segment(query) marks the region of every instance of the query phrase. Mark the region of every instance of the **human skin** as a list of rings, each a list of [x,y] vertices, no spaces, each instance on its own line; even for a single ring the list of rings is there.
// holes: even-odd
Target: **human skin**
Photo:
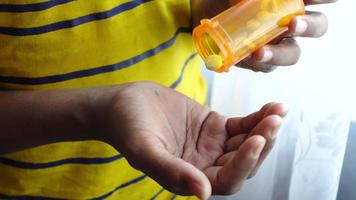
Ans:
[[[324,13],[307,11],[305,15],[295,17],[289,25],[289,31],[280,37],[255,52],[244,60],[237,64],[237,66],[252,70],[258,72],[269,72],[274,70],[278,66],[289,66],[297,63],[301,55],[301,50],[294,37],[304,37],[315,38],[320,37],[325,34],[328,28],[328,20]],[[202,18],[211,18],[235,3],[237,0],[191,0],[192,18],[192,22],[193,26],[196,26]],[[337,0],[304,0],[306,6],[307,5],[326,4],[335,2]]]
[[[13,91],[0,92],[0,105],[2,109],[0,113],[0,124],[2,128],[0,135],[0,155],[32,147],[55,142],[93,140],[99,140],[110,144],[122,154],[134,168],[140,170],[158,182],[166,189],[179,195],[195,195],[202,199],[206,199],[212,194],[226,195],[238,192],[244,181],[253,175],[272,147],[283,118],[288,111],[282,104],[274,103],[267,104],[259,111],[243,118],[227,118],[198,103],[182,94],[158,84],[150,82],[136,82],[122,85],[89,89],[34,91]]]
[[[10,153],[28,148],[55,142],[93,140],[100,140],[110,144],[124,155],[131,165],[135,168],[142,171],[161,184],[165,188],[180,195],[195,195],[202,199],[206,199],[212,194],[232,194],[238,191],[246,179],[254,175],[272,147],[283,118],[288,110],[281,104],[273,103],[267,104],[259,111],[243,118],[227,118],[197,103],[191,99],[166,87],[150,82],[139,82],[113,86],[88,89],[65,90],[27,91],[0,91],[0,125],[3,129],[0,133],[0,154]],[[327,26],[327,19],[322,13],[308,13],[304,16],[294,19],[290,26],[290,31],[286,37],[264,47],[238,65],[257,71],[269,72],[277,66],[294,64],[299,58],[300,50],[295,41],[289,36],[318,37],[325,33]],[[200,0],[192,0],[192,8],[200,15],[195,15],[194,20],[203,16]],[[309,0],[306,4],[327,3],[331,1],[317,1]],[[213,0],[206,0],[206,5],[212,5]],[[215,13],[209,11],[210,16]]]

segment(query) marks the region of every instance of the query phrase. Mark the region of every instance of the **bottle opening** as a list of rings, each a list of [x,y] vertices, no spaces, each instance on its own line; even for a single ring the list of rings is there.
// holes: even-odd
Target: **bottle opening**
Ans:
[[[213,38],[207,33],[203,33],[202,36],[202,42],[204,47],[205,52],[204,53],[205,56],[203,57],[205,64],[207,68],[215,71],[222,67],[224,58],[223,54],[219,47]]]
[[[228,42],[224,32],[218,24],[214,24],[212,21],[204,19],[199,26],[195,28],[193,32],[193,36],[197,51],[203,59],[207,68],[214,71],[221,72],[226,71],[227,66],[231,65],[231,60],[233,59],[233,55],[230,43]]]
[[[210,55],[218,55],[222,52],[221,51],[219,47],[213,38],[206,32],[204,32],[201,36],[201,40],[202,44],[201,46],[205,47],[202,49],[204,57],[205,58],[209,56]]]
[[[195,43],[196,46],[199,54],[200,54],[204,61],[207,68],[214,71],[218,71],[223,67],[225,58],[225,51],[221,41],[219,43],[219,36],[217,32],[216,34],[216,28],[212,22],[203,20],[201,25],[198,27],[194,29],[193,35]]]

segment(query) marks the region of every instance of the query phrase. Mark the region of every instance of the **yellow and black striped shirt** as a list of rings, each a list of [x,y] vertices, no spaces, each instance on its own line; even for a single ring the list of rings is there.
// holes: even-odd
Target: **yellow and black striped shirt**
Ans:
[[[180,91],[201,103],[205,102],[206,86],[200,72],[200,61],[194,50],[191,37],[190,10],[190,0],[0,0],[0,90],[33,90],[75,88],[86,88],[99,86],[120,84],[134,81],[151,80]],[[31,198],[46,199],[178,199],[184,198],[170,193],[142,173],[131,168],[123,157],[109,145],[96,141],[72,142],[50,144],[6,155],[0,157],[0,198],[23,199]]]

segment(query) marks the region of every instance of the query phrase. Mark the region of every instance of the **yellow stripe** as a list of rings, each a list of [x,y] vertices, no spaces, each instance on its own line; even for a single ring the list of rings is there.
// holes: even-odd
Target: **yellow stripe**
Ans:
[[[0,183],[0,194],[15,195],[24,195],[52,197],[71,199],[85,199],[99,197],[113,190],[122,184],[132,180],[143,175],[142,173],[131,168],[125,159],[120,160],[109,164],[87,165],[65,165],[58,167],[36,170],[31,170],[14,168],[4,165],[0,165],[1,178]]]
[[[201,104],[205,104],[206,103],[207,95],[207,86],[206,82],[201,73],[202,59],[198,56],[197,56],[191,61],[190,66],[187,67],[182,80],[181,85],[180,83],[176,89],[176,90],[186,95]]]
[[[175,194],[172,193],[166,190],[164,190],[157,198],[156,200],[170,200]]]
[[[198,200],[200,199],[194,196],[188,196],[190,197],[182,196],[178,196],[174,199],[177,200]]]
[[[56,6],[52,8],[41,11],[17,13],[0,12],[0,26],[7,27],[27,28],[41,26],[61,21],[73,19],[93,13],[101,12],[109,10],[117,6],[126,2],[130,2],[132,0],[107,0],[103,1],[93,0],[77,0],[75,1]]]
[[[0,38],[3,48],[0,54],[0,74],[4,76],[29,76],[35,77],[74,71],[116,63],[141,53],[172,37],[178,26],[189,26],[189,1],[162,0],[152,2],[146,5],[127,12],[120,16],[46,34],[33,36],[19,37],[1,35]],[[29,195],[81,199],[101,196],[111,191],[121,184],[141,176],[142,173],[132,169],[124,158],[107,164],[93,164],[89,165],[69,164],[39,170],[27,169],[20,169],[0,164],[0,193],[11,195]],[[175,45],[155,56],[138,63],[133,67],[110,73],[53,84],[30,86],[4,84],[2,88],[13,89],[44,89],[92,87],[102,85],[109,85],[141,80],[151,80],[162,83],[168,86],[178,79],[185,60],[192,54],[194,50],[191,40],[191,36],[187,34],[180,34],[177,38]],[[68,158],[83,157],[105,157],[117,155],[117,151],[108,145],[94,141],[82,142],[53,144],[7,155],[7,157],[17,160],[38,163],[55,161]],[[188,65],[177,90],[204,103],[206,87],[200,73],[200,60],[197,55]],[[64,8],[71,5],[64,5],[39,13],[26,13],[33,15],[15,25],[33,26],[37,23],[49,23],[46,20],[60,20],[65,17],[83,14],[86,8],[91,13],[90,6],[94,9],[102,9],[115,1],[104,1],[107,3],[94,8],[95,2],[91,6],[88,1],[80,0],[75,3],[85,6],[82,9],[57,14]],[[160,186],[148,178],[138,183],[114,192],[110,198],[115,199],[141,199],[150,198],[160,190]],[[54,16],[42,21],[30,21],[35,16],[41,17],[46,15]],[[158,199],[171,196],[169,192],[164,191]],[[41,1],[26,1],[22,0],[15,3],[33,3]],[[171,13],[177,14],[174,18]],[[176,199],[185,199],[184,196]]]
[[[9,154],[2,156],[3,157],[10,158],[19,161],[34,163],[44,163],[56,161],[71,158],[79,158],[83,157],[87,158],[94,157],[109,157],[114,156],[119,154],[113,147],[105,143],[97,141],[83,141],[81,142],[71,142],[55,143],[41,146]]]
[[[139,174],[123,171],[121,170],[132,170],[127,164],[126,166],[116,164],[124,162],[120,160],[113,163],[101,165],[65,165],[58,167],[41,170],[26,170],[13,168],[0,165],[0,172],[9,176],[14,175],[11,177],[4,177],[4,179],[0,180],[0,188],[4,188],[4,190],[0,190],[0,193],[9,192],[14,195],[21,191],[30,184],[32,184],[30,188],[27,188],[26,194],[41,194],[47,196],[51,196],[60,194],[62,198],[87,198],[104,194],[122,183],[133,179],[139,176]],[[197,76],[191,80],[185,81],[184,80],[191,78],[190,74],[196,74],[199,69],[187,67],[186,71],[183,77],[183,83],[177,87],[178,89],[190,96],[196,96],[197,88],[189,90],[191,88],[197,85],[200,80],[199,76]],[[114,197],[134,197],[131,199],[143,199],[141,195],[149,196],[154,195],[151,191],[152,186],[146,182],[141,187],[150,189],[140,189],[141,192],[136,192],[137,187],[133,190],[129,188],[114,193]],[[85,148],[81,151],[76,151],[78,154],[69,151],[66,153],[65,149],[73,150],[73,146],[66,145],[62,147],[63,155],[57,154],[53,151],[44,147],[37,148],[37,155],[46,155],[51,158],[53,155],[57,157],[55,160],[65,155],[70,157],[78,155],[90,155],[89,152],[84,154]],[[93,143],[83,144],[87,147],[90,146],[95,150],[91,150],[96,156],[99,151],[101,155],[109,155],[112,153],[103,153],[102,151],[116,151],[109,147],[106,149],[101,147],[106,146],[102,143]],[[89,193],[85,185],[79,185],[82,181],[88,184],[103,185],[103,187],[92,189],[92,187]],[[60,188],[44,189],[42,185],[49,185],[52,183],[60,183],[62,190],[56,190]],[[76,186],[78,186],[86,188],[85,194],[81,194],[79,190],[75,190]],[[191,63],[195,65],[201,62],[197,56]],[[70,171],[69,176],[63,176],[66,170]],[[130,177],[119,177],[119,175],[130,174]],[[21,156],[17,155],[18,156],[8,156],[14,158],[20,158],[25,159]],[[13,177],[18,177],[19,183],[13,180]],[[51,177],[51,182],[46,182],[47,177]],[[23,152],[23,157],[30,156],[24,152]],[[73,182],[72,176],[79,182]],[[177,199],[186,199],[186,197],[177,197]],[[116,180],[121,180],[119,184],[114,181]],[[63,191],[63,185],[65,185],[65,191]],[[38,190],[41,185],[42,187],[41,191]],[[14,188],[11,191],[8,187]],[[51,155],[47,154],[51,151]],[[43,156],[44,160],[46,156]]]
[[[102,74],[83,78],[75,79],[54,84],[34,85],[24,85],[2,84],[2,89],[51,89],[72,88],[93,87],[98,86],[119,84],[136,81],[151,80],[163,84],[167,86],[174,82],[179,76],[185,60],[194,52],[191,42],[191,35],[185,34],[179,34],[173,49],[172,47],[163,51],[159,54],[136,64],[134,66],[109,73]],[[179,49],[179,54],[177,51]]]
[[[174,200],[200,200],[197,197],[193,196],[182,196],[176,195],[166,190],[165,190],[158,196],[157,200],[171,200],[174,196]]]
[[[134,187],[128,187],[117,191],[107,198],[105,199],[110,200],[126,199],[129,200],[143,200],[147,199],[147,200],[154,196],[162,187],[157,183],[151,179],[150,178],[146,178],[145,180],[136,184],[132,185]]]
[[[189,25],[188,13],[183,12],[189,12],[185,3],[176,3],[176,5],[168,6],[163,2],[159,1],[155,1],[144,7],[138,7],[133,10],[128,11],[121,15],[109,19],[86,24],[70,29],[66,29],[41,35],[18,37],[0,35],[0,40],[2,44],[2,50],[0,54],[0,74],[3,76],[17,76],[26,75],[30,77],[46,76],[55,74],[64,73],[116,63],[121,60],[125,60],[152,48],[164,41],[172,37],[178,26],[185,26]],[[183,16],[178,18],[171,16],[171,12],[180,12]],[[162,21],[162,17],[167,19]]]
[[[49,1],[47,0],[0,0],[0,3],[3,4],[20,4],[18,5],[26,4],[39,3]]]
[[[87,142],[80,142],[60,143],[43,146],[24,151],[11,154],[6,156],[17,160],[31,162],[49,162],[63,159],[68,158],[79,157],[83,155],[92,155],[91,151],[95,153],[93,157],[107,157],[112,156],[118,153],[110,146],[100,142],[94,141]],[[206,88],[203,80],[200,74],[200,67],[198,67],[201,62],[200,58],[197,56],[187,66],[182,79],[182,83],[178,85],[177,90],[187,95],[187,96],[196,97],[196,101],[203,103],[205,100],[205,94]],[[54,151],[57,149],[62,147],[63,148],[61,152]],[[48,158],[47,152],[51,152],[50,160]],[[176,80],[179,75],[173,79]],[[173,82],[171,80],[170,84]],[[98,151],[100,154],[98,155]]]

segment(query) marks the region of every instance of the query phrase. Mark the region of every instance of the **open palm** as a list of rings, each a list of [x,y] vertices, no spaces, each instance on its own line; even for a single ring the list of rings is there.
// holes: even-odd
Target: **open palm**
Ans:
[[[281,119],[286,113],[286,109],[280,104],[272,103],[265,105],[260,111],[243,118],[227,118],[199,104],[185,96],[168,88],[152,83],[135,83],[120,92],[113,108],[117,110],[112,117],[113,130],[110,143],[117,147],[133,167],[142,171],[158,182],[168,190],[181,195],[197,195],[204,200],[212,194],[231,194],[237,192],[248,177],[252,176],[272,146],[277,132],[282,120]]]

